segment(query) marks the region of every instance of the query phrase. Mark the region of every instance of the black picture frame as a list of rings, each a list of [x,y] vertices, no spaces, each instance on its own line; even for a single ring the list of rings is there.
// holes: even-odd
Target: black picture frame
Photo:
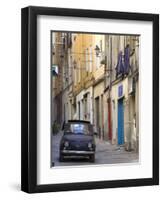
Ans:
[[[30,7],[22,8],[21,15],[21,90],[21,190],[30,193],[47,192],[64,191],[73,190],[96,189],[104,188],[127,187],[136,186],[159,185],[159,14],[132,13],[124,12],[103,11],[95,10],[69,9],[63,8],[38,7],[30,6]],[[56,184],[38,185],[37,182],[37,115],[37,15],[46,15],[81,17],[111,19],[116,19],[144,21],[149,21],[153,23],[153,94],[153,178],[145,178],[125,180],[101,181],[89,182]]]

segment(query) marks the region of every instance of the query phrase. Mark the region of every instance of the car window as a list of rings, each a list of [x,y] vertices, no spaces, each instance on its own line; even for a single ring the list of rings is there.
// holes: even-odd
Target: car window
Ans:
[[[67,133],[76,134],[80,134],[89,135],[93,134],[92,127],[90,124],[86,124],[85,122],[85,124],[79,123],[72,123],[70,124],[68,125],[70,126],[66,126],[66,128],[65,132]]]
[[[73,123],[75,124],[71,124],[70,126],[71,132],[73,132],[75,134],[87,134],[85,135],[91,134],[89,127],[89,124]]]

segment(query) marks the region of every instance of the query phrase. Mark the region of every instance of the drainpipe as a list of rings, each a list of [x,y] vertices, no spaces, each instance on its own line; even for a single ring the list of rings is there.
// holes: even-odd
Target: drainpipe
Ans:
[[[131,139],[132,131],[131,127],[132,123],[131,118],[131,111],[130,113],[131,109],[130,110],[131,102],[131,95],[129,95],[129,102],[128,103],[129,107],[128,112],[129,110],[129,135],[128,140],[129,138],[128,145],[128,149],[126,150],[131,151],[132,150],[131,147]]]

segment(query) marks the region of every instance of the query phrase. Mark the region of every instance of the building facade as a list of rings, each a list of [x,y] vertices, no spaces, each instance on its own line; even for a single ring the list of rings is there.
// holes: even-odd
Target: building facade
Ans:
[[[104,116],[106,116],[106,127],[108,127],[108,133],[109,139],[113,144],[124,145],[127,151],[134,150],[138,151],[139,131],[139,77],[139,36],[130,36],[106,35],[106,65],[105,88],[105,99],[107,99],[108,105],[108,113]]]
[[[71,119],[76,119],[89,121],[94,125],[94,129],[100,139],[110,141],[111,143],[124,146],[127,151],[134,150],[138,151],[139,142],[139,36],[131,35],[110,35],[92,34],[55,32],[52,36],[53,37],[52,54],[52,67],[57,69],[52,77],[52,113],[53,121],[56,121],[61,124]]]

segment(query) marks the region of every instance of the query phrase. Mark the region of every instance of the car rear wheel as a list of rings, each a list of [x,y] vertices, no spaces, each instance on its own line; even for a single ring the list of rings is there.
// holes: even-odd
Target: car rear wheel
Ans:
[[[95,155],[94,154],[90,156],[90,162],[95,162]]]

